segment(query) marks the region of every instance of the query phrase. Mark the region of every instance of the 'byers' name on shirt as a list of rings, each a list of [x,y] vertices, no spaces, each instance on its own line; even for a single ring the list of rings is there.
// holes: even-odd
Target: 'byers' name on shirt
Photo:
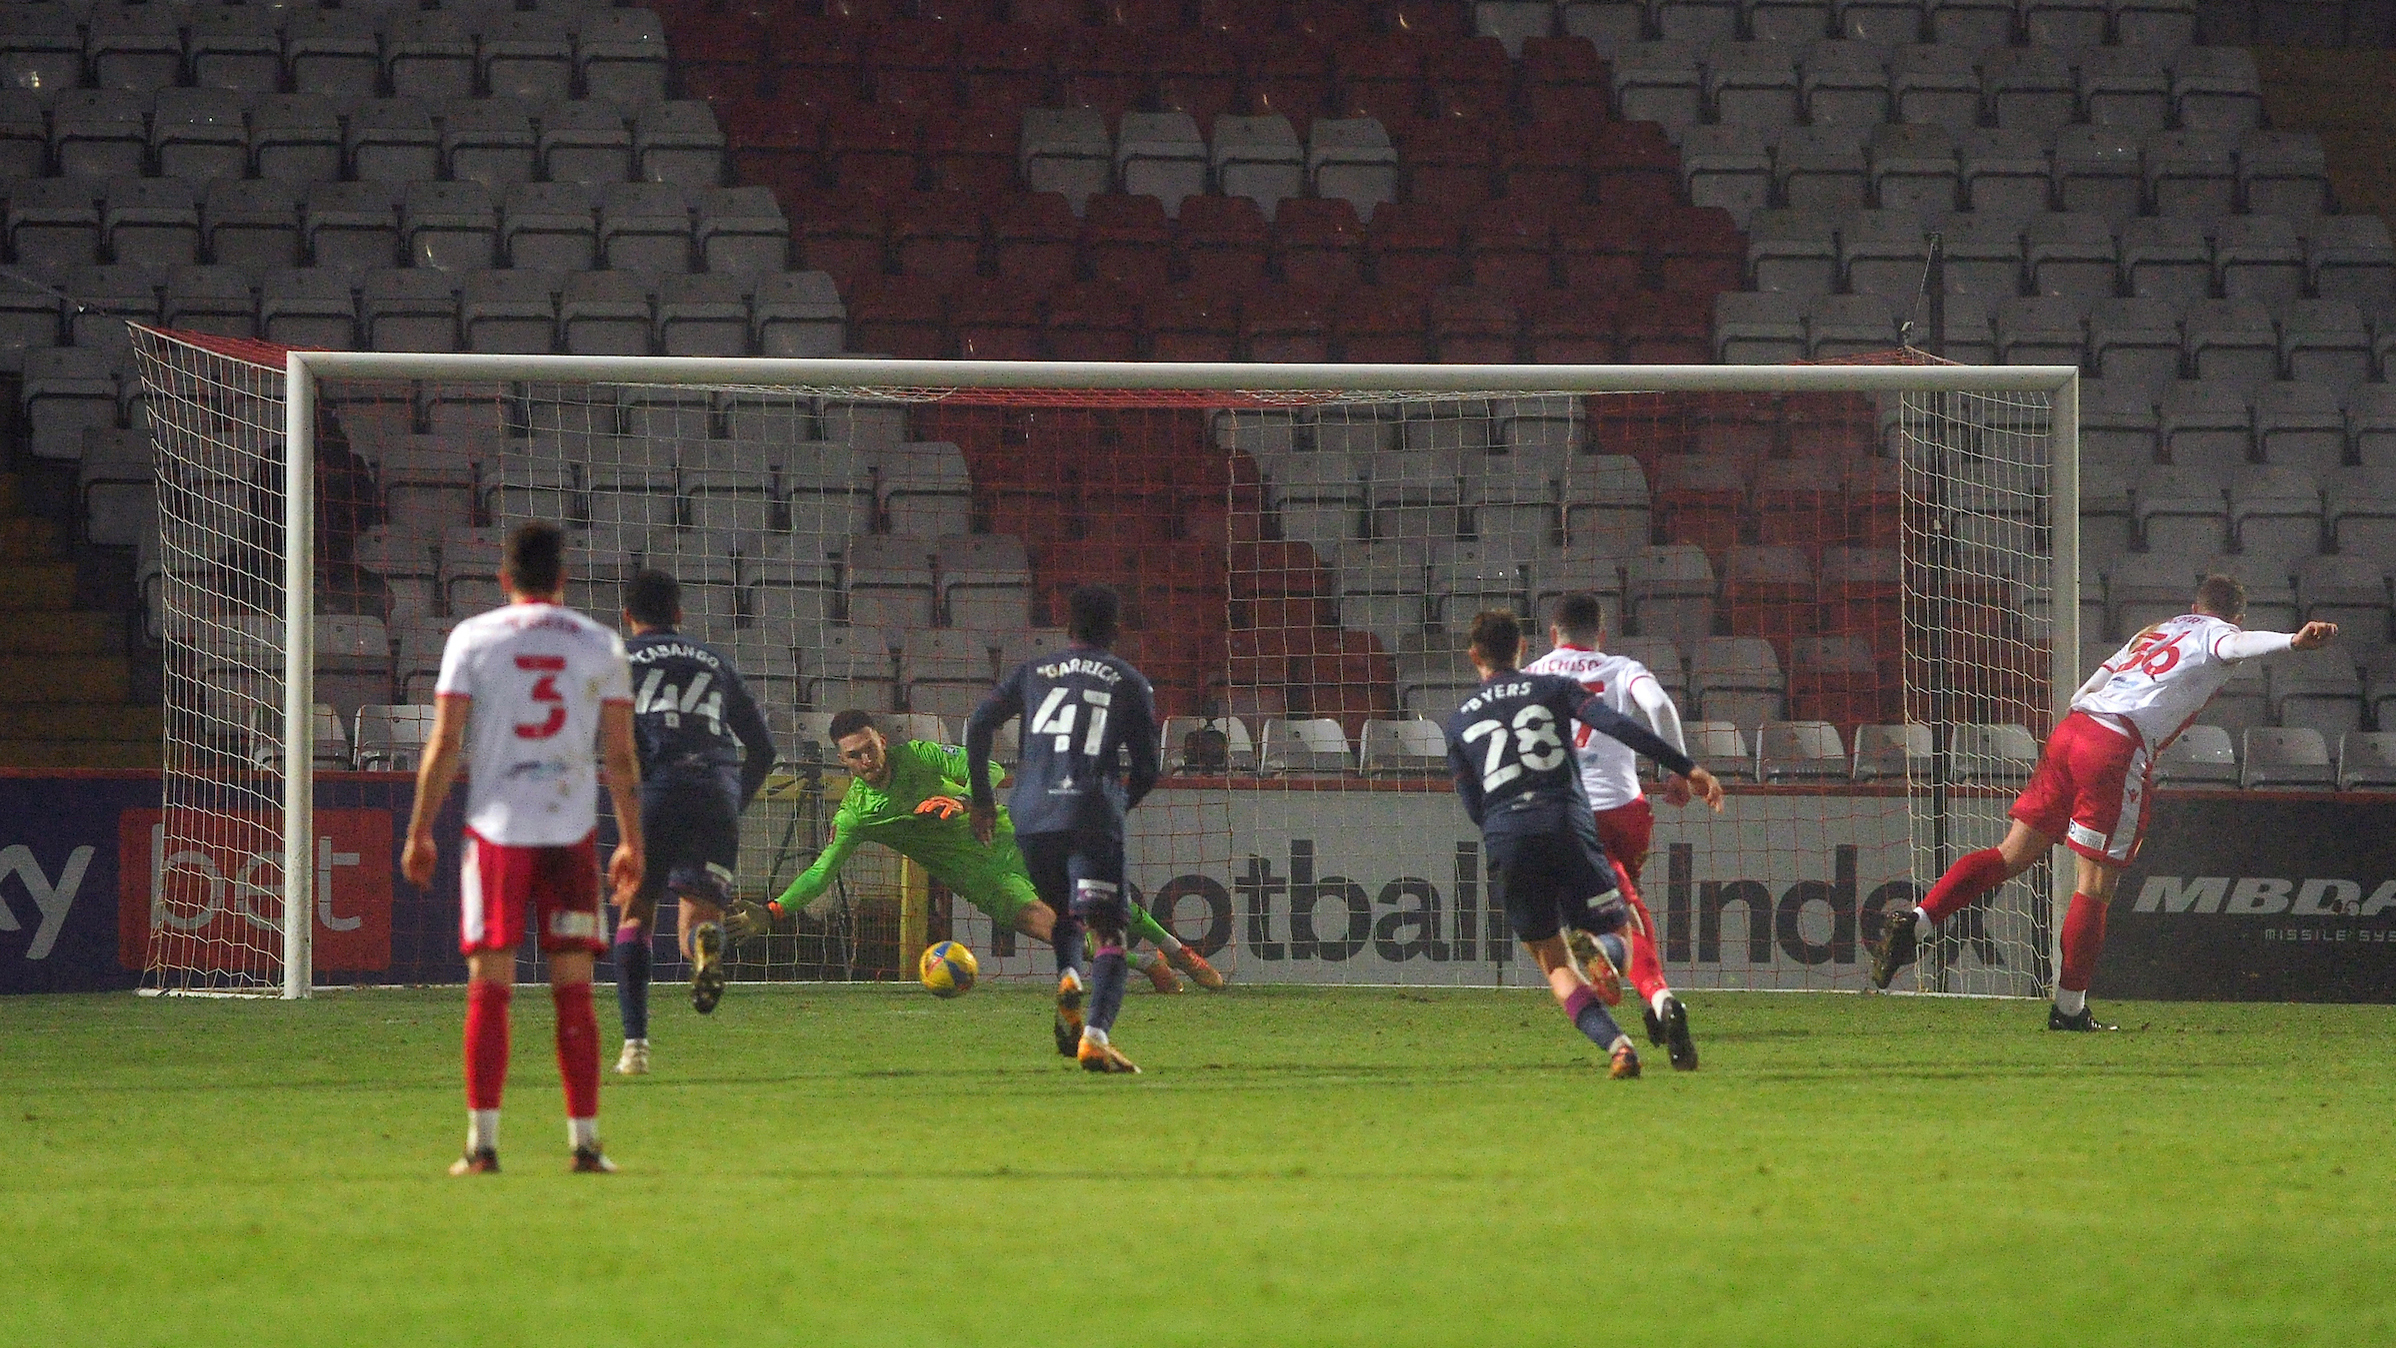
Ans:
[[[1501,684],[1493,684],[1483,689],[1459,707],[1459,714],[1478,711],[1491,702],[1530,695],[1533,690],[1532,686],[1527,680]]]
[[[1052,681],[1078,674],[1090,675],[1111,686],[1121,680],[1123,674],[1116,666],[1107,661],[1073,657],[1037,666],[1037,673],[1041,678]]]

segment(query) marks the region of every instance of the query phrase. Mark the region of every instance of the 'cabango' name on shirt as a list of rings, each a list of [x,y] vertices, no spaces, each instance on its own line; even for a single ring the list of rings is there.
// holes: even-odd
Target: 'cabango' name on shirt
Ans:
[[[1038,666],[1037,673],[1043,679],[1054,680],[1077,674],[1091,675],[1107,683],[1119,682],[1122,677],[1120,670],[1106,661],[1076,656]]]
[[[677,657],[695,660],[713,669],[721,669],[721,661],[717,655],[703,648],[678,641],[640,647],[629,651],[628,659],[633,663],[650,663]]]
[[[1525,679],[1507,683],[1495,684],[1483,689],[1459,708],[1459,712],[1470,712],[1492,702],[1509,698],[1530,695],[1533,691],[1533,684]]]

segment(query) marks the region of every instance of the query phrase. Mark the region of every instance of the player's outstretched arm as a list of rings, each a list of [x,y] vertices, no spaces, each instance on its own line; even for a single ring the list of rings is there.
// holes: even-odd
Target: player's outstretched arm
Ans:
[[[813,916],[824,916],[812,910],[814,901],[827,892],[858,842],[854,816],[844,801],[842,809],[835,815],[831,840],[812,865],[792,881],[782,894],[767,905],[771,914],[777,918],[804,907]]]
[[[1135,680],[1131,689],[1133,705],[1126,709],[1130,714],[1124,722],[1129,761],[1126,789],[1128,807],[1136,808],[1155,786],[1162,776],[1162,756],[1161,733],[1155,714],[1153,695],[1145,680]]]
[[[1022,713],[1021,668],[1009,674],[976,709],[968,720],[966,738],[967,775],[971,796],[971,825],[976,840],[987,846],[995,836],[996,812],[990,777],[990,755],[997,728]]]
[[[438,849],[431,835],[431,826],[453,784],[463,757],[463,736],[471,711],[471,697],[457,694],[437,695],[434,723],[420,768],[401,869],[410,883],[422,888],[429,885],[437,863]]]
[[[766,720],[743,681],[727,666],[727,719],[735,737],[742,744],[741,786],[743,809],[754,798],[773,769],[777,755]]]
[[[1608,706],[1595,696],[1588,696],[1579,701],[1573,714],[1582,723],[1621,742],[1635,751],[1653,758],[1670,773],[1689,776],[1695,764],[1682,750],[1666,742],[1638,722]]]
[[[639,801],[640,772],[630,700],[607,699],[601,705],[600,738],[603,769],[620,838],[609,863],[609,877],[619,894],[628,894],[639,886],[644,872],[644,848]]]

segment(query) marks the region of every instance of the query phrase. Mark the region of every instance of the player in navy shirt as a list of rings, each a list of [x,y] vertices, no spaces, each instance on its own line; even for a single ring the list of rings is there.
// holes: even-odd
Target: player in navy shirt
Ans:
[[[1570,722],[1577,721],[1656,760],[1719,811],[1721,784],[1681,752],[1568,677],[1520,672],[1524,628],[1511,612],[1492,610],[1475,615],[1468,651],[1484,685],[1449,718],[1445,730],[1457,793],[1483,836],[1493,900],[1502,903],[1514,932],[1536,960],[1564,1011],[1591,1041],[1609,1052],[1613,1078],[1636,1077],[1640,1063],[1629,1039],[1614,1022],[1561,933],[1568,926],[1613,943],[1628,914],[1599,838],[1573,750]]]
[[[634,1075],[648,1070],[647,996],[651,950],[649,936],[661,890],[679,899],[679,941],[692,966],[692,1003],[700,1015],[713,1011],[725,988],[723,918],[738,857],[740,816],[772,768],[776,756],[766,723],[731,662],[718,651],[675,631],[682,617],[679,583],[665,571],[643,570],[627,588],[625,606],[636,740],[641,764],[641,809],[649,847],[643,880],[637,890],[617,895],[621,917],[614,944],[625,1043],[616,1071]]]
[[[1010,804],[1017,842],[1038,892],[1057,916],[1052,942],[1059,968],[1057,1033],[1059,1052],[1071,1052],[1089,1072],[1130,1073],[1139,1070],[1108,1041],[1124,994],[1129,899],[1126,887],[1125,814],[1145,797],[1160,777],[1160,745],[1151,685],[1136,668],[1109,650],[1118,630],[1120,602],[1114,590],[1083,585],[1069,595],[1068,651],[1027,661],[1007,675],[970,717],[966,742],[975,834],[987,844],[996,820],[989,775],[993,733],[1010,719],[1021,717],[1021,759]],[[1088,978],[1088,1017],[1083,1018],[1082,929],[1086,924],[1098,947]]]

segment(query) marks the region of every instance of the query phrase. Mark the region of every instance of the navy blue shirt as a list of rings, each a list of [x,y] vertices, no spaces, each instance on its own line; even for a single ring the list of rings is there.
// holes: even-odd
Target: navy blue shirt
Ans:
[[[1121,833],[1125,812],[1139,804],[1161,775],[1160,745],[1151,684],[1135,667],[1110,651],[1076,645],[1061,653],[1028,661],[1006,675],[968,721],[966,745],[971,788],[977,803],[990,801],[989,754],[995,731],[1009,719],[1021,716],[1020,759],[1009,809],[1017,834],[1104,830]]]
[[[1445,731],[1456,790],[1472,820],[1487,833],[1522,834],[1593,828],[1592,813],[1572,747],[1569,723],[1576,720],[1650,757],[1673,773],[1686,775],[1695,763],[1642,725],[1610,707],[1570,677],[1509,670],[1491,678],[1447,720]]]
[[[627,638],[626,649],[631,670],[635,735],[644,783],[676,784],[712,781],[734,766],[739,768],[741,803],[751,800],[772,768],[776,754],[764,719],[731,662],[715,649],[666,628]]]

